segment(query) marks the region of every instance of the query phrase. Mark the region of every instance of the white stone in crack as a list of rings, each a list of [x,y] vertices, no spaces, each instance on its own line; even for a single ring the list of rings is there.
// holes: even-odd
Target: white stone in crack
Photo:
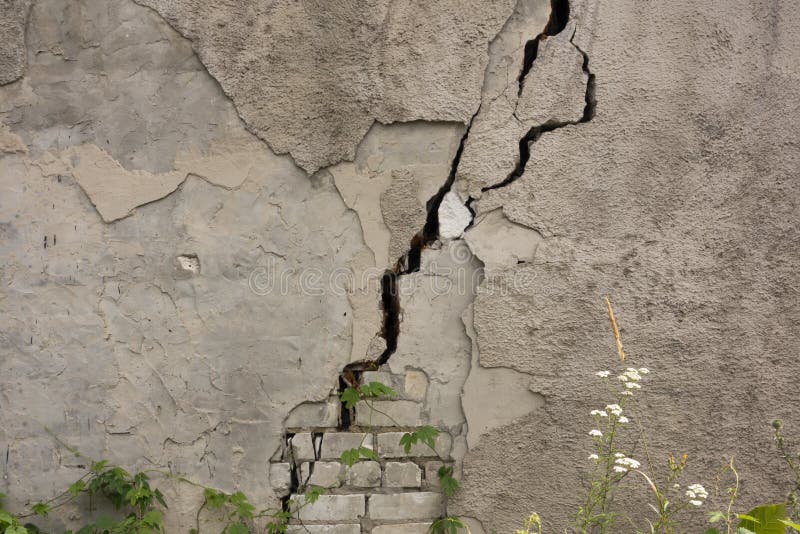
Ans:
[[[439,227],[439,233],[441,238],[448,239],[457,239],[462,235],[465,229],[470,223],[472,219],[472,215],[460,198],[456,193],[451,191],[446,193],[441,203],[438,211]]]
[[[282,495],[288,494],[291,486],[291,467],[289,463],[283,462],[278,463],[272,463],[269,467],[269,477],[270,485],[277,494]]]

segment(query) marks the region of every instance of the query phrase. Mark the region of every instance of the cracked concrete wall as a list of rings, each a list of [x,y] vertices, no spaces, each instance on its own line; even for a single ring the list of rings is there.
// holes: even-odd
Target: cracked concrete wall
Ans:
[[[689,452],[696,479],[708,481],[724,458],[735,454],[745,483],[744,503],[783,496],[785,489],[766,423],[778,416],[800,428],[797,286],[798,237],[795,86],[800,17],[787,1],[684,2],[502,0],[461,2],[227,2],[136,0],[6,0],[0,7],[0,190],[0,450],[5,450],[0,491],[9,494],[13,509],[49,496],[82,473],[78,462],[56,446],[45,427],[86,453],[134,468],[165,468],[224,490],[242,489],[263,506],[279,504],[270,467],[290,428],[336,427],[339,407],[332,400],[342,370],[359,368],[418,378],[422,417],[452,437],[452,459],[464,487],[448,511],[470,517],[474,532],[510,531],[532,510],[543,514],[549,529],[563,529],[586,473],[588,411],[603,403],[592,372],[613,365],[614,352],[601,297],[612,296],[630,360],[655,372],[642,417],[655,459],[677,450]],[[168,486],[170,531],[193,526],[197,493],[182,486]],[[49,519],[55,528],[74,526],[81,502]]]

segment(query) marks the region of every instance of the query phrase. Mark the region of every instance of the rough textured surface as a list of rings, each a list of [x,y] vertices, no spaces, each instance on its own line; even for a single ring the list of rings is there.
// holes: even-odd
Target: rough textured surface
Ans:
[[[388,1],[380,0],[366,4],[349,2],[296,2],[247,0],[231,5],[192,0],[137,0],[161,13],[174,27],[193,41],[202,61],[232,99],[247,125],[278,153],[288,152],[309,174],[345,159],[353,159],[356,147],[374,121],[389,122],[420,120],[467,122],[480,101],[482,78],[487,61],[487,46],[514,9],[513,0],[447,0],[434,5],[421,0]]]
[[[26,20],[32,0],[4,0],[0,5],[0,35],[3,41],[3,46],[0,50],[0,85],[6,84],[16,80],[22,76],[25,70],[26,62],[25,33]]]
[[[654,369],[642,421],[651,441],[651,453],[660,463],[667,451],[688,451],[693,477],[710,481],[715,468],[732,454],[750,486],[741,506],[782,497],[778,457],[770,450],[769,419],[782,416],[798,427],[797,373],[798,314],[794,292],[798,246],[796,176],[798,127],[781,119],[797,112],[790,104],[799,76],[792,66],[800,40],[798,13],[786,2],[673,2],[669,6],[627,1],[613,4],[571,2],[578,27],[574,40],[590,57],[589,67],[596,76],[597,114],[590,122],[546,133],[533,145],[524,175],[511,185],[491,192],[475,206],[480,214],[501,205],[509,220],[537,230],[544,236],[533,262],[512,269],[506,276],[526,274],[534,285],[501,297],[479,293],[475,303],[475,326],[482,365],[509,367],[529,374],[546,401],[546,408],[485,436],[464,462],[465,486],[458,509],[482,518],[487,526],[506,532],[529,510],[545,511],[549,530],[560,529],[565,504],[573,503],[588,444],[589,410],[603,403],[603,391],[591,372],[614,367],[614,351],[601,298],[612,295],[630,361]],[[500,463],[519,466],[512,474],[494,468]],[[730,92],[731,72],[741,73]]]

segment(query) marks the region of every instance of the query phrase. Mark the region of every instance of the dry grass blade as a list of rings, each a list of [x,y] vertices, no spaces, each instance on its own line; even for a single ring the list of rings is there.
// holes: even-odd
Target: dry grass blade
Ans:
[[[618,327],[615,318],[611,303],[608,297],[605,297],[605,301],[607,306],[607,310],[612,329],[616,344],[617,350],[620,360],[620,361],[624,361],[625,355],[621,341]]]

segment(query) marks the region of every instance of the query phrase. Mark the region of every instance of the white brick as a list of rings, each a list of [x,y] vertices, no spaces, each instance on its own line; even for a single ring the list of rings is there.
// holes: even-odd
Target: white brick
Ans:
[[[383,478],[383,486],[395,488],[419,488],[421,485],[421,469],[414,462],[386,462]]]
[[[371,382],[379,382],[385,385],[394,389],[395,387],[395,381],[394,377],[391,373],[378,371],[368,371],[363,373],[360,380],[361,384],[368,384]]]
[[[372,461],[362,461],[353,465],[351,468],[347,469],[346,480],[346,485],[358,488],[370,488],[380,486],[381,478],[381,468],[379,463]]]
[[[306,403],[299,405],[292,410],[286,420],[284,426],[288,428],[334,428],[338,425],[338,421],[341,408],[339,400],[334,397],[325,402],[315,403]]]
[[[285,534],[361,534],[361,529],[360,524],[348,524],[326,525],[307,525],[289,525]]]
[[[411,427],[420,426],[424,424],[421,413],[422,405],[416,402],[405,400],[379,400],[371,403],[378,410],[386,414],[379,413],[370,409],[368,405],[363,401],[359,402],[356,407],[356,424],[364,426],[396,426]]]
[[[372,534],[428,534],[431,524],[432,523],[408,523],[404,524],[382,525],[376,526],[372,529]]]
[[[420,443],[415,444],[411,449],[410,453],[406,454],[403,447],[400,444],[400,439],[406,433],[402,432],[388,432],[378,434],[377,439],[377,453],[379,457],[385,458],[426,457],[436,457],[437,455],[427,445]],[[452,440],[449,434],[445,433],[440,433],[436,439],[435,448],[441,458],[448,458],[452,444]]]
[[[311,469],[311,465],[308,461],[301,464],[300,483],[327,488],[331,488],[338,487],[341,483],[343,476],[343,465],[337,462],[318,461],[313,463],[313,469]]]
[[[340,458],[343,451],[361,446],[371,449],[373,448],[373,442],[372,435],[366,435],[363,433],[333,432],[323,434],[321,453],[321,459],[326,460],[336,460]]]
[[[312,504],[302,506],[305,500],[303,495],[293,495],[292,499],[295,504],[294,510],[298,510],[298,516],[301,521],[351,521],[358,520],[365,515],[365,495],[360,494],[356,495],[320,495],[317,501]]]
[[[280,495],[285,495],[288,493],[291,486],[291,464],[282,462],[280,463],[271,463],[269,467],[269,479],[271,487]]]
[[[406,372],[404,384],[404,393],[406,397],[414,400],[421,401],[425,399],[428,385],[428,379],[425,373],[421,371],[410,370]]]
[[[374,494],[369,497],[369,518],[377,520],[405,520],[428,519],[439,517],[442,513],[442,497],[441,493],[425,492],[415,492],[411,493],[389,494]]]
[[[438,475],[438,469],[444,465],[443,462],[437,461],[433,461],[425,463],[425,478],[427,487],[436,488],[440,486]]]
[[[291,437],[290,442],[294,459],[298,462],[305,460],[315,460],[315,450],[313,442],[313,438],[311,433],[306,432],[304,433],[298,433]]]

